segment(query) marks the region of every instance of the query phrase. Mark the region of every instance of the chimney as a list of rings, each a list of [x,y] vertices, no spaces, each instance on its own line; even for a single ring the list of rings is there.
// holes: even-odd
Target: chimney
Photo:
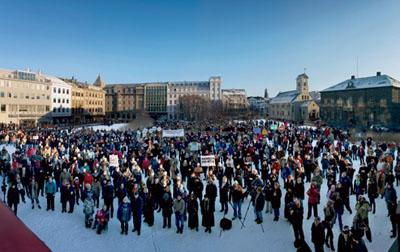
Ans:
[[[376,74],[376,76],[381,76],[381,72],[379,70]]]
[[[352,74],[351,79],[354,80],[355,78],[354,74],[353,76]]]

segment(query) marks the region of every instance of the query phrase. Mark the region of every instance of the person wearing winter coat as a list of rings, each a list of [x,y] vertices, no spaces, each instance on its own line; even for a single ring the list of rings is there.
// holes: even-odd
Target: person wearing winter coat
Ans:
[[[121,204],[123,200],[127,195],[127,190],[125,188],[124,182],[123,184],[122,182],[116,191],[115,196],[117,197],[118,201],[118,205],[122,205]]]
[[[369,201],[372,208],[372,213],[375,214],[376,209],[376,205],[375,200],[379,195],[378,196],[377,184],[375,180],[370,178],[368,181],[368,187],[367,192]]]
[[[65,181],[64,180],[64,185],[63,183],[60,189],[60,199],[62,207],[62,213],[65,213],[66,211],[67,202],[69,201],[69,182]]]
[[[293,230],[295,238],[295,242],[304,240],[303,223],[303,218],[304,210],[300,200],[296,198],[290,207],[289,216],[289,220],[292,225]]]
[[[75,190],[70,184],[70,183],[67,184],[68,194],[69,209],[68,213],[73,213],[75,201],[76,199],[75,194]]]
[[[173,202],[172,197],[170,192],[169,187],[166,187],[166,190],[163,195],[160,203],[162,211],[163,221],[163,228],[166,228],[168,225],[168,228],[171,228],[171,219]]]
[[[134,232],[136,231],[138,236],[140,236],[141,230],[141,226],[143,210],[143,200],[141,196],[136,192],[131,200],[132,213],[133,219],[134,228],[133,228],[132,232]]]
[[[128,233],[128,228],[129,224],[128,224],[131,218],[131,205],[128,200],[128,198],[129,197],[125,196],[122,201],[118,208],[117,213],[117,219],[120,221],[121,225],[121,234],[123,234],[127,235]]]
[[[312,183],[310,188],[307,192],[308,198],[308,210],[307,219],[310,219],[312,210],[314,213],[314,217],[318,217],[318,209],[317,207],[319,203],[320,199],[320,194],[315,183]]]
[[[262,187],[258,187],[256,190],[256,193],[253,200],[252,199],[252,203],[254,207],[255,218],[255,222],[260,225],[263,221],[262,211],[263,211],[265,203],[265,199],[263,194],[262,191]]]
[[[284,199],[284,216],[286,219],[290,219],[289,218],[290,205],[294,203],[293,202],[294,196],[292,191],[292,187],[288,187]]]
[[[90,228],[92,224],[93,220],[94,208],[94,201],[90,195],[88,195],[85,199],[83,203],[83,212],[85,216],[85,226],[86,228]]]
[[[68,172],[66,167],[64,167],[60,175],[60,176],[59,180],[61,185],[62,185],[66,182],[65,181],[69,182],[73,182],[71,180],[72,178],[70,173]]]
[[[7,197],[7,203],[10,208],[10,210],[11,208],[16,216],[17,214],[18,205],[20,201],[19,191],[15,182],[12,182],[8,190]]]
[[[229,195],[230,187],[228,183],[228,180],[226,176],[225,175],[222,179],[222,183],[220,189],[219,188],[219,193],[220,197],[219,198],[221,206],[221,208],[220,212],[224,212],[224,214],[225,216],[228,212],[228,207]]]
[[[272,194],[271,204],[274,211],[274,221],[278,221],[279,219],[279,211],[281,204],[281,200],[282,194],[279,183],[277,182],[275,182],[274,186],[274,190]]]
[[[111,215],[111,218],[113,218],[114,209],[113,205],[114,197],[114,188],[112,184],[111,185],[111,180],[107,180],[106,185],[103,191],[103,194],[104,204],[107,208],[107,211],[109,211]]]
[[[198,217],[198,213],[199,207],[197,199],[194,194],[193,192],[190,196],[188,203],[187,209],[188,215],[188,227],[191,229],[196,229],[197,232],[198,230],[199,222]]]
[[[272,185],[270,180],[266,180],[265,186],[264,186],[263,190],[265,198],[265,201],[266,209],[265,213],[269,213],[272,214],[272,208],[271,203],[273,191],[274,189]]]
[[[232,220],[235,220],[235,218],[239,218],[240,219],[242,218],[241,213],[241,207],[243,199],[243,195],[244,195],[242,187],[239,185],[237,181],[235,181],[232,187],[232,189],[230,194],[230,198],[232,201],[234,213]]]
[[[178,194],[176,199],[174,200],[173,207],[175,214],[175,221],[177,229],[177,233],[183,234],[184,221],[185,203],[180,194]]]
[[[28,196],[31,200],[32,208],[33,210],[35,206],[35,201],[38,208],[41,209],[41,207],[39,203],[39,190],[37,181],[36,181],[34,176],[33,175],[29,183],[28,188]]]
[[[393,205],[397,204],[397,197],[396,190],[394,189],[392,184],[388,183],[386,186],[384,193],[384,196],[388,212],[389,217],[390,215],[390,210]]]
[[[211,233],[211,228],[215,225],[214,222],[214,210],[213,205],[209,198],[208,197],[206,194],[201,204],[202,222],[202,226],[206,228],[205,231]]]
[[[215,209],[215,203],[217,195],[217,191],[218,191],[217,187],[214,183],[213,178],[209,176],[208,178],[208,182],[205,190],[205,194],[207,194],[211,204],[213,204],[213,209]]]
[[[96,178],[94,178],[94,181],[92,187],[93,195],[93,199],[97,208],[99,208],[99,201],[101,190],[101,185],[98,179]]]
[[[338,252],[346,252],[351,251],[351,242],[350,231],[348,226],[344,226],[342,231],[339,235],[338,239],[338,243],[337,248],[338,248]]]
[[[144,188],[144,193],[143,198],[144,204],[143,208],[144,222],[148,224],[150,227],[154,225],[154,209],[155,211],[154,204],[154,200],[152,195],[147,188]]]
[[[355,207],[356,211],[356,216],[354,217],[358,217],[359,221],[365,226],[366,232],[366,236],[369,241],[372,242],[371,230],[369,224],[369,220],[368,215],[371,210],[371,208],[369,204],[365,199],[364,197],[360,195],[357,202]]]
[[[48,180],[45,185],[45,190],[47,201],[47,206],[46,210],[48,211],[51,209],[53,212],[54,210],[54,199],[56,191],[56,184],[53,180],[51,176],[50,176]]]
[[[324,209],[324,214],[325,218],[323,222],[325,227],[327,231],[325,239],[326,246],[331,249],[334,250],[334,245],[333,240],[334,238],[332,229],[335,216],[335,211],[333,205],[333,201],[329,199]]]
[[[109,219],[109,213],[107,209],[108,209],[106,205],[104,205],[102,209],[98,210],[95,217],[95,223],[92,229],[97,229],[96,233],[100,235],[103,230],[107,229],[107,227]]]
[[[312,225],[311,229],[311,233],[312,241],[314,244],[315,252],[322,252],[324,251],[323,247],[324,247],[325,236],[324,227],[322,223],[321,222],[319,217],[315,217],[315,219]]]
[[[298,177],[295,184],[293,194],[294,192],[294,197],[298,198],[301,202],[302,203],[305,197],[305,192],[304,183],[301,177]]]

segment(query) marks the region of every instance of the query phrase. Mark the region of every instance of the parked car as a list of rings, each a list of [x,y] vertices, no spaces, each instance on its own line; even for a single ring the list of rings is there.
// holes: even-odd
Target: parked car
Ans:
[[[388,132],[389,130],[389,128],[379,125],[371,125],[370,128],[372,131],[377,132]]]

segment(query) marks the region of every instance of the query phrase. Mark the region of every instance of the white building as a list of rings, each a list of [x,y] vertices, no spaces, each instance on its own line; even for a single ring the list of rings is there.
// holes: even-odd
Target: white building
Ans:
[[[72,94],[71,89],[71,85],[58,78],[52,76],[48,76],[52,84],[51,91],[51,113],[53,121],[57,121],[68,120],[71,116],[72,99],[71,96]]]
[[[210,99],[212,101],[220,101],[222,96],[221,91],[222,77],[212,77],[207,81],[194,81],[172,82],[167,82],[167,111],[169,119],[176,119],[178,111],[179,98],[186,96],[197,96],[202,97],[206,99]]]
[[[247,98],[249,105],[251,111],[257,112],[261,114],[261,115],[265,115],[268,114],[268,109],[269,101],[270,99],[258,96],[253,96]]]

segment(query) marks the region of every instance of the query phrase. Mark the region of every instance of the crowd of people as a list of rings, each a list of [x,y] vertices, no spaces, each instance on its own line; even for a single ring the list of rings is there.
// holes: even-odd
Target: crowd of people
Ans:
[[[46,198],[45,211],[55,211],[55,198],[60,199],[62,213],[73,214],[77,204],[83,204],[84,222],[85,227],[95,229],[98,235],[108,229],[108,222],[115,217],[121,224],[121,235],[128,235],[130,221],[133,225],[132,231],[140,235],[143,221],[150,227],[155,224],[155,214],[161,214],[163,218],[162,228],[170,229],[173,214],[177,233],[182,235],[186,221],[189,229],[198,231],[200,225],[210,234],[215,224],[215,211],[220,211],[225,218],[232,208],[232,220],[237,220],[242,227],[249,216],[248,211],[252,205],[255,223],[263,225],[263,216],[270,214],[277,223],[282,216],[292,224],[294,236],[294,246],[299,251],[311,251],[304,237],[303,225],[304,211],[307,206],[306,219],[314,218],[310,232],[315,251],[324,251],[325,247],[333,251],[368,251],[364,237],[372,243],[372,232],[368,217],[376,211],[376,199],[381,198],[385,200],[393,238],[397,235],[396,215],[397,197],[395,188],[400,180],[400,146],[392,143],[375,143],[371,137],[353,145],[347,132],[327,127],[306,128],[284,123],[277,127],[270,126],[279,122],[267,121],[261,124],[249,123],[210,124],[201,126],[180,123],[160,124],[150,130],[96,131],[91,129],[45,130],[4,130],[0,132],[2,144],[16,147],[16,152],[10,154],[5,146],[0,152],[3,198],[17,216],[19,203],[30,201],[32,209],[44,206],[41,199]],[[161,128],[185,128],[185,137],[163,137]],[[214,155],[215,165],[203,166],[200,157]],[[341,216],[354,213],[353,223],[343,223]],[[334,234],[333,227],[337,224],[341,230],[340,234]],[[321,195],[321,187],[328,187],[328,195]],[[357,202],[353,207],[350,203],[350,197],[355,197]],[[326,205],[321,206],[321,197],[327,197]],[[360,161],[359,168],[352,165],[356,159]],[[111,160],[111,156],[117,157],[117,163]],[[249,205],[242,205],[247,198]]]

